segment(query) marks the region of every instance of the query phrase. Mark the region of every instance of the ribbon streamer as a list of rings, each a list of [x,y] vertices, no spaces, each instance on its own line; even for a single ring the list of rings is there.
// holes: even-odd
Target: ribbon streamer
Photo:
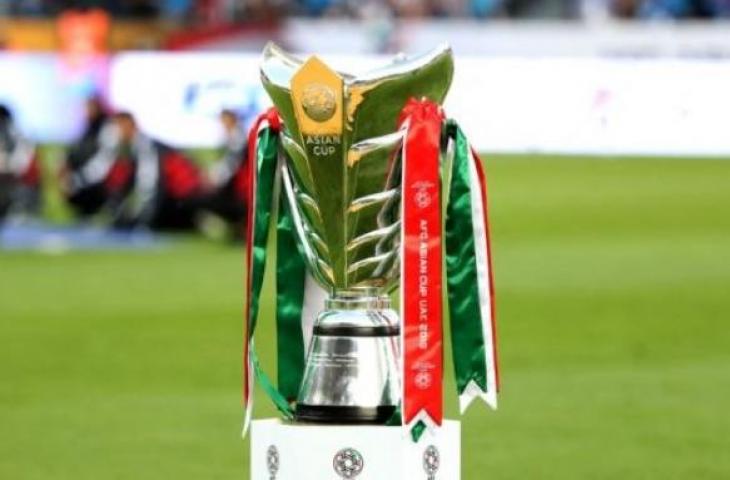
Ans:
[[[276,272],[277,306],[276,311],[277,321],[278,389],[289,402],[295,402],[303,375],[305,358],[304,335],[302,324],[302,315],[305,295],[306,267],[298,247],[293,218],[287,202],[282,191],[280,195],[277,230],[277,265]]]
[[[439,193],[447,192],[444,232],[446,275],[454,369],[462,414],[474,398],[480,397],[493,408],[497,407],[498,376],[496,346],[494,295],[486,196],[486,183],[481,161],[469,146],[465,136],[454,121],[445,121],[440,106],[427,100],[411,100],[402,111],[402,123],[405,135],[402,153],[403,183],[403,225],[401,305],[404,329],[403,394],[403,424],[416,442],[427,429],[441,425],[443,418],[443,352],[441,296],[442,239],[440,230],[441,201],[429,202],[423,199],[438,198]],[[428,191],[427,185],[437,184],[441,183],[435,193]],[[453,147],[453,157],[448,159],[449,141]]]
[[[446,216],[446,253],[447,279],[454,369],[462,414],[474,398],[480,397],[492,408],[497,408],[497,394],[499,386],[496,345],[493,275],[491,264],[491,249],[487,216],[486,183],[481,161],[471,148],[464,134],[455,122],[449,121],[445,124],[446,136],[454,142],[454,154]]]
[[[440,106],[432,102],[410,100],[401,115],[404,140],[402,151],[402,180],[401,303],[401,317],[403,328],[403,390],[402,421],[416,440],[425,427],[432,428],[441,425],[443,418],[442,250],[442,236],[440,172],[440,152],[441,126],[444,118]]]
[[[454,368],[462,414],[477,396],[496,409],[499,378],[497,362],[494,292],[488,217],[486,181],[482,164],[455,121],[445,119],[440,106],[427,100],[410,100],[403,110],[399,123],[404,134],[403,146],[396,161],[400,160],[402,179],[401,304],[403,361],[402,366],[403,392],[401,421],[416,442],[427,429],[439,427],[443,420],[443,312],[444,260]],[[279,169],[286,175],[280,158],[278,140],[280,120],[276,111],[271,109],[259,117],[250,133],[249,186],[249,214],[247,230],[247,257],[244,364],[245,435],[249,426],[253,405],[253,383],[255,378],[286,419],[294,418],[292,404],[296,398],[303,374],[307,341],[311,336],[312,321],[322,307],[326,292],[318,286],[306,269],[300,245],[296,237],[296,212],[291,211],[279,187]],[[270,227],[275,220],[277,231],[276,252],[278,389],[259,366],[254,347],[254,335],[267,258]]]
[[[294,414],[292,404],[295,400],[300,386],[305,365],[305,336],[311,335],[311,321],[324,303],[325,292],[316,285],[306,270],[304,259],[296,238],[294,218],[280,186],[281,180],[277,174],[281,168],[278,140],[280,121],[277,110],[271,109],[259,117],[249,135],[250,152],[249,157],[249,215],[247,229],[247,266],[246,289],[248,293],[245,314],[244,360],[244,389],[245,417],[243,435],[247,433],[252,415],[254,379],[259,384],[285,418],[292,419]],[[276,387],[260,366],[254,347],[254,337],[267,260],[270,253],[276,253],[276,307],[278,382]],[[268,251],[271,226],[275,221],[277,234],[275,252]]]
[[[249,135],[250,152],[249,157],[249,202],[250,206],[247,227],[246,282],[247,301],[245,311],[244,348],[244,391],[245,413],[243,436],[247,433],[250,424],[254,399],[253,395],[254,377],[286,418],[292,418],[293,414],[291,407],[284,396],[277,390],[259,365],[254,346],[254,337],[266,264],[268,235],[273,211],[275,213],[274,196],[278,158],[278,132],[281,124],[277,112],[272,108],[259,117]]]

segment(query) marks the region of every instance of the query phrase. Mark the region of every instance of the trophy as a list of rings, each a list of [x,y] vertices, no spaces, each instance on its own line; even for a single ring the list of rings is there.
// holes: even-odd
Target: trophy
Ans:
[[[310,272],[330,294],[315,323],[302,384],[296,404],[296,419],[302,421],[345,423],[384,423],[392,417],[400,401],[399,342],[400,328],[398,316],[390,307],[389,292],[398,285],[399,270],[401,178],[398,174],[396,157],[402,141],[397,121],[401,110],[410,97],[427,97],[440,104],[445,97],[453,77],[453,62],[450,49],[443,48],[413,62],[398,63],[361,77],[337,74],[315,56],[302,63],[271,45],[265,51],[261,68],[263,85],[281,116],[284,124],[280,137],[287,161],[282,170],[283,188],[296,225],[296,230]]]
[[[452,51],[445,45],[419,57],[399,56],[386,66],[359,75],[337,72],[316,56],[300,59],[269,43],[264,52],[261,67],[262,84],[275,106],[260,116],[250,133],[250,212],[247,239],[247,339],[245,355],[246,426],[250,420],[254,379],[265,390],[289,424],[258,423],[252,448],[270,461],[253,467],[278,478],[318,478],[325,467],[313,466],[304,456],[295,461],[285,444],[309,443],[316,455],[334,449],[335,474],[352,479],[374,462],[373,473],[395,462],[400,476],[414,468],[434,479],[440,465],[454,478],[458,477],[458,427],[443,420],[443,301],[447,296],[457,390],[464,409],[477,396],[496,407],[497,379],[492,275],[483,166],[454,120],[447,120],[441,107],[452,82],[454,66]],[[267,258],[275,257],[278,385],[268,378],[255,354],[254,335],[257,319]],[[401,430],[417,443],[427,430],[435,442],[416,452],[401,443]],[[391,304],[391,294],[400,286],[399,312]],[[270,470],[273,451],[276,455],[276,473]],[[267,236],[275,225],[276,242]],[[322,429],[306,429],[311,424],[321,424]],[[268,255],[275,243],[276,255]]]

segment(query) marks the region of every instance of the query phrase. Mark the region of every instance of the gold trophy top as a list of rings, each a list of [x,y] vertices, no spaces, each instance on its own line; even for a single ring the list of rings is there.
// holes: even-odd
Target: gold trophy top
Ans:
[[[398,117],[408,99],[424,97],[438,103],[443,102],[453,77],[453,58],[450,48],[444,45],[423,56],[411,58],[399,56],[391,64],[358,76],[334,71],[315,55],[302,61],[270,43],[265,49],[261,68],[262,82],[283,120],[281,143],[287,160],[282,172],[284,187],[302,246],[310,268],[316,279],[336,293],[355,290],[387,290],[397,283],[399,267],[400,221],[400,148],[402,135],[398,130]]]

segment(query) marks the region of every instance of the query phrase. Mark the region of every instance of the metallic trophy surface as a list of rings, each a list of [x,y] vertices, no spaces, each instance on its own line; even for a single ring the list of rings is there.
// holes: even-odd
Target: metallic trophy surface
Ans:
[[[315,279],[331,293],[315,323],[296,409],[297,421],[333,423],[385,423],[398,408],[401,394],[399,366],[400,330],[397,313],[390,307],[388,293],[398,285],[400,274],[400,148],[403,134],[398,130],[398,116],[409,98],[427,98],[440,104],[444,100],[453,76],[452,50],[444,46],[418,58],[399,57],[391,64],[359,76],[335,72],[315,56],[303,61],[270,44],[265,48],[261,70],[263,84],[283,120],[280,138],[286,161],[282,169],[282,182],[308,268]],[[279,255],[297,255],[297,252],[279,252]]]

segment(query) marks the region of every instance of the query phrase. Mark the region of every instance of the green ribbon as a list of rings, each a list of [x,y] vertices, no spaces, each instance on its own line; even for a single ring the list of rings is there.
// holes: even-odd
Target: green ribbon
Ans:
[[[254,349],[254,334],[258,320],[259,302],[265,273],[269,228],[272,216],[275,181],[278,161],[278,132],[269,127],[261,130],[258,134],[256,145],[256,162],[257,176],[255,196],[255,206],[253,232],[253,239],[251,265],[251,284],[249,308],[250,325],[249,330],[249,338],[250,354],[257,382],[271,399],[279,411],[288,419],[293,418],[293,409],[285,397],[275,387],[261,367]],[[279,336],[286,336],[285,332],[279,332]]]
[[[304,300],[304,285],[306,277],[306,267],[297,241],[294,223],[288,203],[282,190],[280,195],[278,224],[277,225],[277,265],[276,274],[277,296],[277,336],[278,358],[278,385],[280,393],[291,403],[296,400],[303,375],[305,357],[302,324],[302,308]]]
[[[251,357],[257,382],[286,419],[292,419],[294,415],[292,403],[296,399],[304,371],[305,354],[301,319],[304,300],[304,286],[307,273],[300,245],[297,239],[292,214],[283,192],[275,200],[276,173],[278,162],[278,132],[270,128],[259,131],[256,148],[257,176],[254,228],[252,251],[252,281],[250,309],[251,322],[249,336]],[[442,159],[449,139],[454,141],[454,153],[452,165],[443,164],[443,183],[446,196],[444,238],[446,258],[446,275],[453,357],[458,395],[462,394],[473,380],[485,393],[487,389],[487,370],[478,285],[478,279],[471,197],[472,182],[470,173],[471,151],[467,139],[454,121],[444,122],[442,149]],[[255,330],[266,263],[268,237],[276,200],[278,200],[276,282],[277,293],[276,306],[278,365],[278,390],[260,366],[254,348],[253,336]],[[422,424],[412,432],[414,440],[421,436],[425,428]]]
[[[474,233],[472,219],[471,190],[472,186],[469,171],[469,165],[472,160],[470,147],[464,134],[455,122],[448,120],[445,125],[446,135],[454,140],[454,156],[446,212],[445,242],[448,297],[453,358],[458,394],[462,394],[470,382],[474,381],[483,391],[487,390],[487,367],[485,363],[485,345],[482,333],[482,322],[479,296]]]

